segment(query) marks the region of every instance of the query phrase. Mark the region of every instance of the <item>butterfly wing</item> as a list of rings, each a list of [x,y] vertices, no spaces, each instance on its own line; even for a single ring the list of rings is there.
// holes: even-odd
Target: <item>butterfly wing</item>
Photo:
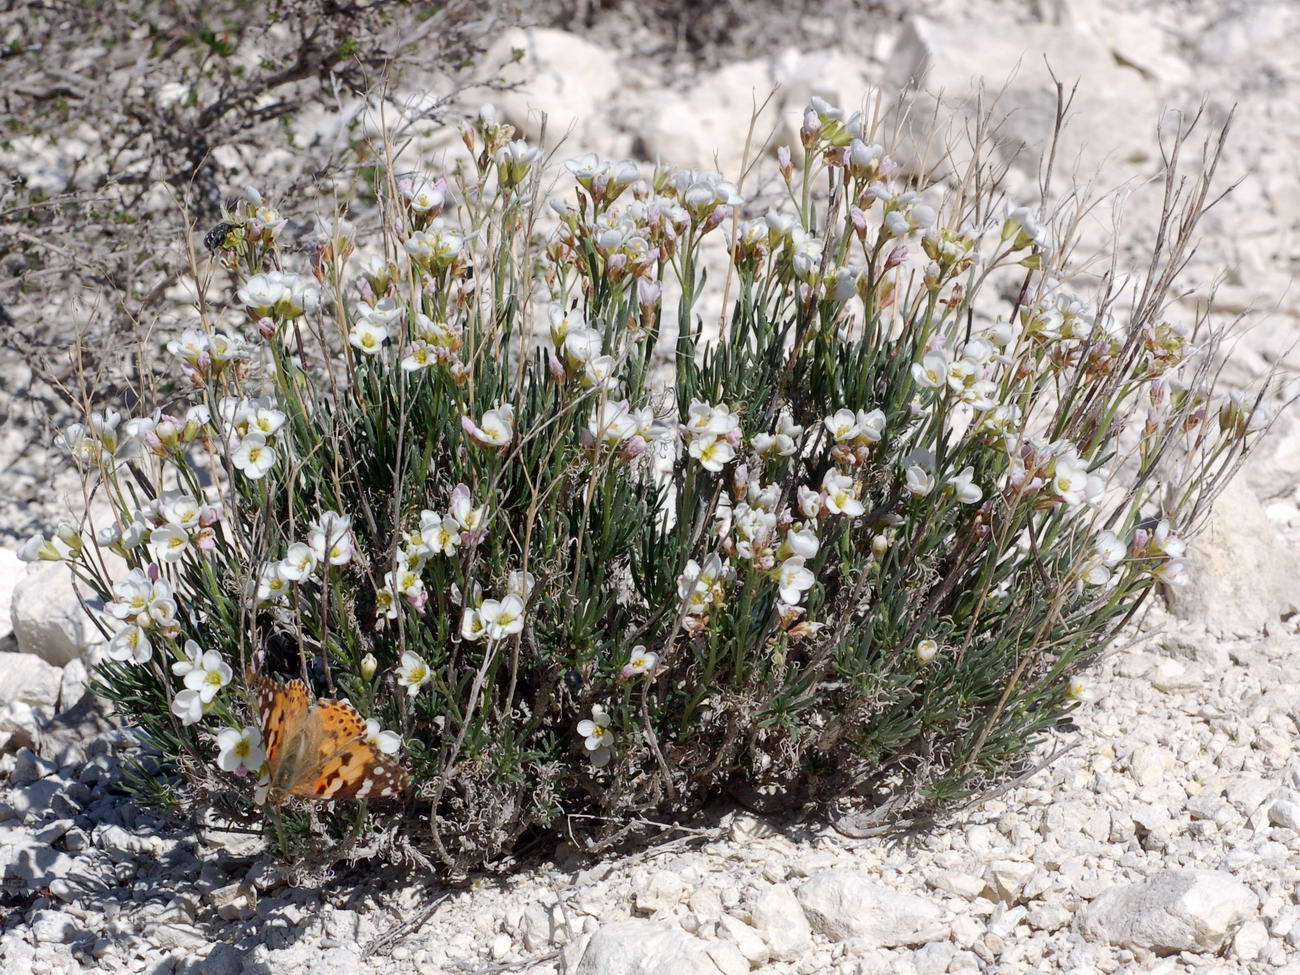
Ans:
[[[405,768],[387,758],[367,740],[365,721],[350,703],[322,699],[311,712],[304,731],[311,743],[311,754],[318,757],[316,761],[303,763],[302,774],[286,787],[288,794],[304,798],[333,800],[339,799],[383,798],[401,794],[409,786],[409,774]]]
[[[262,738],[273,779],[286,753],[286,745],[296,737],[309,713],[308,689],[300,679],[283,684],[264,676],[258,682],[257,702],[261,723]]]

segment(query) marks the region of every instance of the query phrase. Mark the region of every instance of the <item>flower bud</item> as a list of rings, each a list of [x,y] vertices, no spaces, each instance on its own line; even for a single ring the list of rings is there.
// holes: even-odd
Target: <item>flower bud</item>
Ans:
[[[915,649],[915,655],[920,663],[925,664],[929,662],[937,655],[939,647],[935,640],[930,639],[920,640]]]
[[[785,182],[788,184],[792,181],[793,167],[790,147],[785,144],[777,148],[777,158],[779,170]]]
[[[810,148],[814,146],[820,137],[822,127],[821,122],[815,110],[811,106],[805,109],[800,134],[801,141],[805,148]]]
[[[377,671],[378,661],[372,653],[366,653],[360,662],[360,670],[362,677],[366,680],[371,680]]]

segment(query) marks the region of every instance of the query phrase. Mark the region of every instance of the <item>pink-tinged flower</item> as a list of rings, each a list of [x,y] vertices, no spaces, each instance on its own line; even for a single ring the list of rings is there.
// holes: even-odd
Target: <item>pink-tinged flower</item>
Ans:
[[[479,423],[475,423],[469,416],[461,417],[462,428],[475,444],[486,448],[498,449],[510,443],[514,435],[513,423],[514,419],[513,407],[508,404],[501,404],[486,412]]]

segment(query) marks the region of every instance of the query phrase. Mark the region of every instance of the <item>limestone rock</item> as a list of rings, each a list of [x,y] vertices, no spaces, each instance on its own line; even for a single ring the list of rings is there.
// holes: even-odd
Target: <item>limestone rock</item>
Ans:
[[[688,891],[684,880],[676,873],[661,870],[654,873],[635,890],[636,909],[641,913],[650,914],[660,911],[670,911],[686,898]]]
[[[1038,871],[1036,866],[1030,862],[1006,859],[999,859],[990,862],[987,873],[988,885],[990,891],[998,900],[1008,904],[1020,903],[1025,888]]]
[[[780,883],[770,887],[760,895],[750,908],[754,927],[767,943],[773,959],[779,961],[793,961],[802,958],[811,948],[811,927],[799,900],[788,884]]]
[[[765,941],[752,926],[730,915],[723,914],[718,923],[719,934],[724,935],[734,943],[745,958],[755,967],[761,966],[767,962],[770,956],[770,951]]]
[[[1080,916],[1079,931],[1087,939],[1129,948],[1136,947],[1165,952],[1188,951],[1218,951],[1259,908],[1258,899],[1252,891],[1231,875],[1221,871],[1192,870],[1188,871],[1165,870],[1140,883],[1110,888],[1097,897]]]
[[[1255,636],[1265,624],[1276,624],[1280,617],[1300,609],[1300,589],[1295,584],[1300,575],[1300,559],[1282,543],[1254,493],[1241,480],[1232,480],[1216,501],[1202,532],[1190,539],[1187,554],[1190,564],[1190,578],[1183,586],[1171,587],[1166,596],[1172,611],[1181,618],[1200,623],[1221,636]]]
[[[54,880],[68,877],[76,868],[75,861],[66,854],[39,840],[28,831],[17,828],[0,827],[0,886],[7,890],[32,890],[49,886]]]
[[[746,134],[754,122],[749,157],[751,161],[760,155],[777,127],[783,102],[781,92],[774,92],[775,84],[771,71],[764,62],[756,60],[730,64],[698,80],[686,94],[668,93],[658,96],[650,103],[643,135],[644,154],[650,159],[660,158],[665,163],[680,167],[717,169],[734,182],[741,176]]]
[[[91,646],[102,642],[102,636],[84,612],[73,586],[73,576],[67,567],[58,563],[35,563],[14,588],[11,609],[13,630],[20,652],[32,654],[56,666],[62,666],[78,658]],[[93,593],[80,586],[83,598],[94,599]]]
[[[12,635],[13,629],[11,610],[14,590],[27,571],[27,565],[20,560],[15,552],[10,549],[0,547],[0,642]]]
[[[1142,73],[1121,66],[1104,44],[1088,33],[1047,25],[987,26],[974,44],[968,26],[942,25],[920,17],[910,18],[896,45],[887,70],[887,89],[900,91],[914,84],[918,92],[911,130],[894,150],[896,159],[910,169],[922,169],[939,161],[939,146],[961,142],[966,128],[961,116],[973,110],[978,87],[986,89],[986,104],[997,95],[996,117],[1006,117],[999,130],[1003,153],[1031,174],[1036,171],[1038,158],[1052,136],[1057,97],[1047,64],[1069,91],[1076,79],[1081,83],[1056,156],[1065,173],[1076,168],[1085,179],[1110,161],[1133,163],[1152,158],[1156,150],[1157,98]],[[956,114],[932,144],[927,131],[936,102]],[[931,142],[927,161],[919,158]]]
[[[719,969],[710,956],[707,944],[668,922],[634,918],[603,926],[593,934],[574,970],[574,975],[718,975]]]
[[[851,870],[831,869],[816,873],[799,891],[799,902],[817,930],[836,942],[859,938],[862,943],[878,947],[893,947],[923,944],[945,938],[949,932],[942,909],[924,898],[882,886]]]
[[[25,653],[0,653],[0,706],[16,702],[22,702],[32,706],[53,709],[58,702],[62,671],[37,655]]]
[[[491,71],[503,65],[501,80],[519,86],[511,91],[490,93],[502,119],[515,126],[521,136],[535,143],[541,138],[542,114],[546,115],[546,148],[553,149],[563,141],[568,152],[575,154],[585,148],[603,148],[603,155],[611,153],[603,130],[607,101],[620,90],[621,80],[618,64],[608,51],[566,31],[550,29],[514,29],[502,33],[481,61]],[[524,52],[519,62],[511,63],[514,49]]]

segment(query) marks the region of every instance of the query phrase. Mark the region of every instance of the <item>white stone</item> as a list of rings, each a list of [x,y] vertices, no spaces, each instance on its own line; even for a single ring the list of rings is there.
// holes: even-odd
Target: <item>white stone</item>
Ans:
[[[706,943],[688,934],[670,922],[633,918],[600,927],[592,936],[576,965],[570,969],[576,975],[718,975],[719,969],[710,956]]]
[[[1233,479],[1216,501],[1203,530],[1188,542],[1187,556],[1190,563],[1189,582],[1169,589],[1166,596],[1173,613],[1184,619],[1200,623],[1214,634],[1245,637],[1256,636],[1267,623],[1277,624],[1281,616],[1299,610],[1300,557],[1280,539],[1256,495],[1242,479]]]
[[[817,930],[834,941],[856,939],[865,944],[880,947],[919,945],[947,937],[949,929],[942,909],[924,898],[874,883],[855,871],[836,869],[821,871],[808,880],[798,891],[799,902]]]
[[[102,642],[102,636],[87,616],[78,600],[70,570],[64,564],[42,562],[33,564],[14,589],[12,607],[13,630],[21,652],[32,654],[56,666],[62,666],[78,658],[91,646]],[[95,595],[82,586],[82,596],[90,601]]]
[[[751,904],[751,916],[754,927],[767,943],[773,959],[779,961],[792,961],[800,959],[811,948],[812,942],[809,921],[796,896],[788,884],[781,883],[770,886]]]
[[[542,114],[546,116],[545,148],[552,149],[564,142],[564,151],[573,154],[594,148],[610,155],[606,104],[622,87],[618,63],[608,50],[562,30],[511,28],[500,35],[481,60],[486,69],[499,72],[501,81],[518,86],[512,91],[487,93],[483,100],[494,102],[502,120],[514,125],[522,136],[535,143],[541,138]],[[521,60],[511,64],[515,48],[524,51]]]
[[[637,911],[647,914],[652,914],[659,911],[670,911],[685,900],[688,892],[685,881],[676,873],[661,870],[654,873],[639,886],[635,893]]]
[[[706,950],[710,958],[722,975],[747,975],[751,968],[751,964],[736,945],[728,941],[713,941],[707,945]]]
[[[985,104],[997,93],[996,117],[1006,116],[999,128],[1003,155],[1033,173],[1053,131],[1056,95],[1046,62],[1069,89],[1076,80],[1081,82],[1057,155],[1066,170],[1078,169],[1083,178],[1091,177],[1106,163],[1141,161],[1152,157],[1159,105],[1153,89],[1139,72],[1120,67],[1103,44],[1084,32],[1043,25],[985,23],[977,35],[965,24],[942,24],[915,16],[909,18],[892,54],[886,75],[886,89],[900,92],[913,82],[919,91],[903,141],[893,149],[899,161],[913,170],[938,164],[944,144],[963,144],[964,116],[974,110],[977,85],[983,84],[989,93]],[[940,137],[929,139],[931,118],[937,99],[942,101]]]
[[[988,887],[998,900],[1008,904],[1017,904],[1022,898],[1022,893],[1029,882],[1037,872],[1037,868],[1033,863],[1006,859],[999,859],[990,862],[987,872]]]
[[[1129,763],[1133,776],[1139,785],[1148,786],[1157,784],[1162,781],[1166,773],[1173,767],[1174,757],[1168,750],[1156,745],[1141,745],[1134,749]]]
[[[58,702],[62,671],[35,654],[22,653],[0,653],[0,707],[18,701],[32,706],[54,709]]]
[[[1274,801],[1268,808],[1268,819],[1273,824],[1293,831],[1300,832],[1300,803],[1291,798],[1284,798]]]
[[[85,695],[90,677],[89,670],[84,657],[69,662],[63,667],[60,682],[58,710],[62,712],[74,707]]]
[[[972,900],[980,896],[985,890],[987,886],[985,879],[972,874],[959,871],[942,871],[931,876],[930,881],[935,888],[968,900]]]
[[[1079,930],[1085,938],[1128,948],[1144,948],[1159,951],[1217,951],[1258,908],[1258,898],[1250,889],[1229,874],[1219,871],[1195,870],[1165,870],[1140,883],[1110,888],[1097,897],[1080,916]]]
[[[766,942],[752,926],[730,915],[723,914],[718,921],[719,934],[724,935],[732,941],[749,963],[756,967],[766,964],[771,954]]]
[[[1232,943],[1232,953],[1237,960],[1245,962],[1254,961],[1268,944],[1269,938],[1269,933],[1264,923],[1257,919],[1246,921],[1237,932]]]
[[[646,156],[682,168],[717,169],[733,181],[740,179],[745,155],[745,139],[753,121],[753,131],[748,154],[749,162],[762,156],[778,124],[783,93],[776,90],[772,72],[765,62],[754,60],[727,65],[710,74],[695,79],[686,94],[669,93],[657,95],[647,106],[646,126],[642,134]]]
[[[27,564],[21,561],[13,550],[0,546],[0,642],[11,635],[13,630],[11,610],[14,591],[20,580],[27,574]]]

